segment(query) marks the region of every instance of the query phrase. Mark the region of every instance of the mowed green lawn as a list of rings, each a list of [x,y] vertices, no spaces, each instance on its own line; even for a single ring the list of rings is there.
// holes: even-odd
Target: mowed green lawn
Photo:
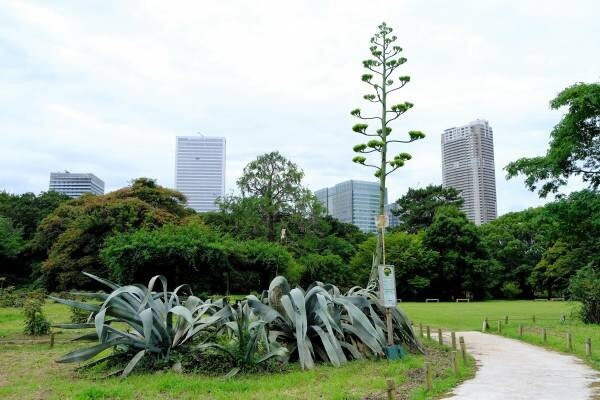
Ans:
[[[573,336],[573,353],[588,363],[593,367],[600,370],[600,325],[596,324],[588,325],[579,322],[575,316],[578,304],[571,302],[518,301],[488,301],[484,302],[460,303],[416,303],[412,302],[400,303],[400,307],[407,313],[417,327],[421,322],[424,326],[429,325],[433,328],[439,327],[454,331],[469,330],[481,330],[484,318],[488,318],[491,333],[498,333],[497,321],[502,320],[501,334],[508,337],[517,338],[535,344],[563,352],[568,352],[566,336],[569,331]],[[592,357],[586,357],[584,343],[588,337],[592,342]],[[542,338],[542,328],[546,328],[547,334],[547,341],[544,345]],[[524,326],[523,336],[519,337],[519,324]],[[565,315],[566,321],[560,322],[561,315]],[[508,325],[505,325],[505,316],[508,316]],[[535,315],[535,324],[532,320]]]
[[[21,344],[20,340],[31,339],[22,333],[23,321],[21,310],[12,308],[0,308],[0,399],[143,399],[147,398],[174,399],[346,399],[383,398],[387,379],[393,379],[405,398],[420,399],[435,397],[447,392],[461,380],[473,374],[472,364],[467,367],[461,365],[460,377],[452,375],[449,353],[430,343],[427,356],[412,355],[399,361],[353,361],[339,368],[321,365],[310,371],[302,371],[295,367],[286,372],[267,375],[253,375],[239,376],[229,380],[192,374],[180,374],[173,372],[135,373],[124,379],[116,377],[102,380],[100,372],[78,373],[74,364],[58,364],[53,361],[62,355],[78,347],[85,347],[86,343],[68,342],[83,332],[57,330],[55,346],[51,349],[47,343]],[[47,303],[44,309],[47,317],[54,323],[69,321],[70,310],[62,305]],[[428,359],[434,367],[434,390],[428,393],[424,388],[424,377],[423,366]],[[37,339],[48,341],[48,336]]]

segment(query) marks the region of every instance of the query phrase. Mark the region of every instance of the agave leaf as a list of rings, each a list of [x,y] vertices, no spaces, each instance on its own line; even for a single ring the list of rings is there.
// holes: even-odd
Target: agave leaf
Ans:
[[[240,367],[235,367],[227,373],[224,377],[225,379],[229,379],[235,376],[241,369]]]
[[[100,310],[100,306],[92,304],[84,303],[60,298],[52,296],[48,296],[48,297],[56,302],[72,307],[92,312],[96,312]]]
[[[350,343],[346,342],[340,342],[341,347],[342,347],[348,350],[355,359],[360,359],[364,358],[363,356],[358,350],[355,346]]]
[[[332,338],[328,335],[317,325],[314,325],[310,327],[318,334],[320,338],[328,358],[331,363],[337,367],[338,367],[346,360],[341,360],[337,351],[336,347],[332,342]],[[337,341],[334,337],[333,340],[337,342]]]
[[[52,327],[64,329],[82,329],[93,328],[96,326],[92,323],[73,323],[71,324],[55,324],[51,325]]]
[[[59,363],[78,362],[87,360],[93,357],[103,351],[110,348],[120,344],[124,344],[128,341],[124,340],[110,341],[112,342],[101,343],[94,346],[88,348],[80,349],[73,351],[65,355],[56,361]]]
[[[126,377],[127,376],[146,353],[146,350],[141,350],[132,358],[123,371],[122,376],[122,377]]]
[[[283,316],[273,308],[269,307],[270,306],[264,304],[253,295],[246,296],[247,304],[252,308],[253,312],[267,323],[270,323],[277,319],[285,320]]]
[[[109,287],[114,290],[118,289],[119,287],[117,284],[105,279],[101,278],[97,276],[86,272],[81,272],[88,277],[97,281]]]
[[[97,332],[93,331],[94,332],[90,332],[72,339],[71,341],[77,341],[94,340],[94,341],[98,340]]]
[[[152,340],[153,317],[152,309],[148,308],[143,310],[140,314],[140,318],[142,319],[144,339],[147,347],[149,346]]]
[[[103,335],[103,331],[105,316],[107,310],[106,308],[102,308],[96,315],[94,319],[94,323],[97,335],[97,336],[101,342],[102,341]]]

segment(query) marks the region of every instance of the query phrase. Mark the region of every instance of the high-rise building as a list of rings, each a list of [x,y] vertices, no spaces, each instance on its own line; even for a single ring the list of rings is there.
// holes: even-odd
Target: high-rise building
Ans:
[[[343,222],[351,223],[355,225],[364,232],[376,232],[375,218],[379,214],[378,210],[379,204],[379,183],[353,180],[349,180],[338,184],[332,187],[318,190],[315,193],[316,197],[321,201],[326,208],[327,213],[332,216]],[[385,202],[387,202],[387,190]]]
[[[101,195],[104,194],[104,182],[93,174],[91,173],[71,173],[66,171],[64,172],[51,172],[50,177],[49,190],[61,193],[73,198],[77,198],[86,193],[97,195]]]
[[[175,174],[175,188],[186,196],[188,206],[199,212],[213,211],[217,209],[215,201],[218,197],[224,196],[225,190],[225,166],[226,144],[225,138],[219,137],[207,137],[200,135],[198,136],[177,136],[176,141]]]
[[[478,225],[494,220],[497,215],[497,207],[495,177],[493,136],[492,129],[487,121],[478,119],[464,126],[450,128],[445,130],[441,137],[443,186],[456,188],[460,193],[464,201],[462,209],[470,220]]]

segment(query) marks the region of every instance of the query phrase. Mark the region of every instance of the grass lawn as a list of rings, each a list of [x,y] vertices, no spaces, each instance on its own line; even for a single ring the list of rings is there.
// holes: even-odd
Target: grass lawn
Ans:
[[[64,331],[57,333],[55,346],[51,349],[47,343],[15,344],[20,340],[30,338],[23,334],[21,310],[12,308],[0,308],[0,399],[127,399],[155,398],[168,399],[317,399],[344,399],[385,398],[386,379],[393,379],[398,387],[397,398],[406,399],[422,399],[435,397],[447,392],[461,380],[473,374],[473,366],[460,366],[460,377],[452,375],[448,351],[432,343],[427,343],[427,354],[423,356],[412,355],[399,361],[353,361],[339,368],[321,365],[310,371],[303,371],[293,368],[288,372],[266,375],[247,375],[228,380],[220,378],[170,372],[145,373],[133,374],[125,379],[116,378],[102,379],[93,373],[78,373],[74,364],[56,364],[54,360],[77,347],[84,347],[84,343],[73,343],[68,341],[82,332]],[[45,307],[45,314],[53,322],[68,322],[70,313],[68,308],[62,305],[48,303]],[[428,393],[424,388],[424,376],[423,367],[426,360],[431,362],[434,367],[434,390]]]
[[[481,330],[484,318],[488,318],[491,333],[497,333],[497,321],[502,320],[502,335],[523,340],[538,345],[564,352],[568,352],[566,337],[567,331],[573,335],[573,353],[585,361],[594,368],[600,370],[600,325],[587,325],[580,322],[574,317],[578,304],[570,302],[514,301],[488,301],[468,303],[401,303],[401,307],[410,317],[415,325],[429,325],[433,328],[439,327],[455,331],[466,330]],[[592,345],[592,357],[586,357],[584,341],[591,337]],[[547,329],[547,342],[543,343],[541,333],[543,327]],[[519,337],[519,324],[524,326],[523,336]],[[567,317],[566,322],[560,322],[561,313]],[[505,325],[505,316],[508,316],[508,325]],[[533,319],[534,314],[536,319],[534,324]]]

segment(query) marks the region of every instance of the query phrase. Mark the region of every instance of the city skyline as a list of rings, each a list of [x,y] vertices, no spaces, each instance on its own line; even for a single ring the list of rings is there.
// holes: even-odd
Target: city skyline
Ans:
[[[105,179],[109,192],[140,176],[155,178],[162,186],[175,187],[172,170],[174,149],[173,137],[199,131],[229,138],[227,192],[232,190],[244,166],[261,154],[277,149],[306,172],[305,184],[313,190],[348,179],[375,180],[369,171],[351,163],[356,136],[350,131],[354,122],[349,111],[363,106],[362,60],[368,56],[368,39],[382,19],[394,26],[408,61],[401,71],[413,78],[398,101],[410,101],[416,105],[394,129],[404,132],[415,128],[428,134],[422,142],[397,150],[410,152],[414,158],[388,181],[389,201],[394,201],[409,188],[442,183],[438,134],[456,122],[482,118],[493,121],[495,132],[498,215],[551,201],[528,191],[520,178],[506,181],[503,166],[519,157],[544,154],[550,132],[564,111],[549,111],[548,103],[561,89],[579,81],[597,81],[600,55],[596,41],[600,30],[592,17],[600,12],[600,4],[590,1],[574,7],[551,1],[540,4],[530,1],[507,7],[499,1],[480,4],[457,2],[450,8],[433,9],[413,1],[365,9],[356,2],[345,2],[343,7],[316,7],[301,3],[288,7],[272,2],[257,5],[241,4],[219,4],[206,10],[193,2],[180,7],[148,2],[118,6],[110,3],[92,14],[87,6],[70,3],[9,2],[0,13],[0,81],[5,89],[0,97],[3,115],[0,119],[0,189],[15,193],[46,191],[49,170],[92,171]],[[278,47],[281,59],[294,59],[286,68],[265,73],[262,60],[271,56],[274,43]],[[220,45],[225,41],[236,49],[229,52]],[[302,30],[305,25],[319,26],[313,31]],[[566,191],[582,187],[575,181]],[[552,30],[557,23],[565,29]]]

